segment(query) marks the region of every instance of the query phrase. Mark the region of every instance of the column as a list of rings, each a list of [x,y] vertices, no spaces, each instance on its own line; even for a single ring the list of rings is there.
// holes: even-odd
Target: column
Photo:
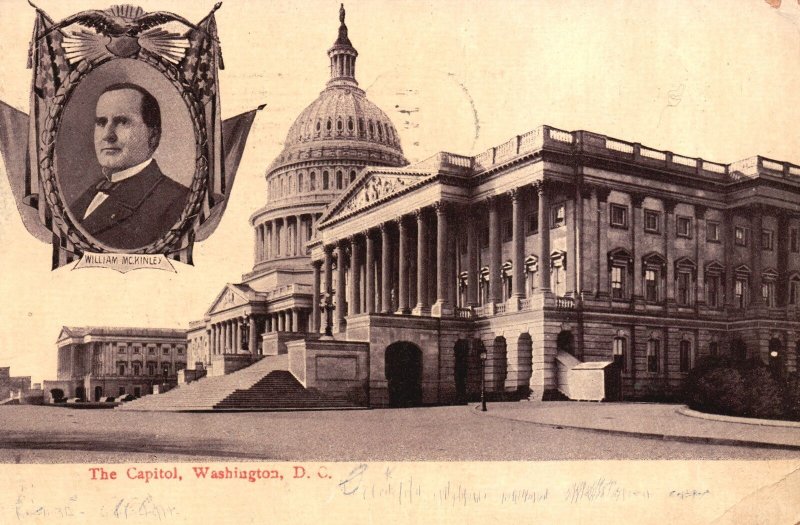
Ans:
[[[550,238],[549,197],[545,181],[537,181],[535,188],[538,194],[538,207],[539,249],[538,257],[539,289],[542,292],[550,291]]]
[[[479,276],[478,273],[478,254],[476,228],[477,227],[474,215],[469,207],[465,207],[465,212],[467,223],[467,269],[468,273],[467,294],[467,306],[473,308],[478,306]]]
[[[695,258],[696,266],[695,273],[694,302],[695,306],[705,305],[705,296],[704,292],[705,288],[705,255],[706,237],[707,233],[705,225],[705,218],[707,210],[704,206],[695,205]]]
[[[760,207],[756,206],[751,210],[751,229],[752,233],[751,238],[750,249],[752,270],[751,281],[751,305],[758,307],[764,305],[762,293],[762,228],[763,230],[762,219],[763,212]]]
[[[674,248],[674,244],[676,236],[676,230],[675,209],[677,202],[670,200],[664,200],[665,217],[664,238],[664,253],[666,262],[665,275],[665,280],[666,284],[664,297],[668,306],[674,306],[675,302]],[[640,273],[638,280],[640,283],[642,278]]]
[[[398,296],[398,313],[409,313],[409,263],[408,259],[410,242],[408,228],[405,220],[401,217],[397,219],[399,230],[399,249],[398,253],[399,271],[398,285],[399,291]]]
[[[610,193],[610,189],[603,187],[597,187],[595,190],[595,199],[597,218],[597,236],[596,240],[598,248],[597,251],[597,271],[596,275],[597,283],[597,297],[601,298],[605,298],[609,297],[609,279],[608,256],[608,239],[607,230],[608,226],[607,211],[607,200]],[[637,278],[631,275],[632,268],[630,269],[627,277],[635,279]]]
[[[499,198],[495,196],[488,199],[489,217],[489,262],[490,280],[489,284],[490,298],[490,302],[495,303],[501,302],[502,297],[501,240],[500,224],[498,207],[499,203]]]
[[[391,237],[388,223],[384,223],[380,225],[381,237],[381,302],[382,300],[381,311],[384,313],[393,313],[392,303],[391,293],[392,287],[392,257]]]
[[[311,326],[309,327],[309,331],[315,333],[319,333],[320,329],[320,307],[321,295],[320,291],[321,285],[321,261],[312,261],[313,273],[312,298],[312,311]]]
[[[336,296],[336,321],[335,325],[340,331],[344,331],[344,326],[346,310],[346,298],[345,275],[345,262],[346,257],[345,252],[345,240],[339,240],[336,248],[337,256],[337,273]]]
[[[289,257],[293,255],[292,250],[292,239],[290,225],[288,216],[283,219],[284,227],[284,237],[283,252],[285,257]]]
[[[427,222],[425,216],[424,209],[418,209],[415,213],[417,224],[417,270],[416,274],[417,280],[416,284],[417,288],[417,303],[414,309],[415,315],[424,315],[428,313],[429,304],[428,299],[427,279],[428,275],[428,233]]]
[[[264,225],[265,229],[264,233],[265,235],[263,248],[265,257],[266,260],[272,259],[272,225],[271,220]]]
[[[216,339],[217,335],[216,324],[211,324],[211,334],[209,338],[209,355],[216,355],[217,343]]]
[[[295,216],[296,245],[295,255],[299,256],[304,255],[305,250],[303,249],[304,245],[303,239],[302,218],[301,214],[300,215]]]
[[[371,232],[367,230],[365,239],[366,245],[365,280],[365,290],[366,300],[365,309],[366,313],[375,313],[375,241]]]
[[[291,311],[292,330],[290,331],[296,332],[300,332],[300,326],[299,311],[297,308],[293,308]]]
[[[286,318],[284,310],[277,313],[278,317],[278,331],[281,332],[285,332],[286,330]]]
[[[453,314],[453,305],[448,303],[448,286],[454,285],[450,281],[450,272],[448,272],[448,268],[452,263],[451,259],[454,254],[448,254],[447,246],[447,242],[450,235],[448,228],[447,206],[444,201],[440,201],[435,204],[435,209],[437,221],[436,246],[436,271],[437,275],[436,284],[436,300],[432,310],[432,314],[439,317]],[[455,250],[455,257],[459,257],[458,250]]]
[[[258,325],[257,320],[255,316],[251,314],[248,318],[247,324],[249,328],[248,335],[248,348],[251,356],[255,357],[258,355],[257,342],[257,337]]]
[[[358,236],[353,236],[350,241],[351,245],[351,250],[350,273],[351,278],[349,283],[351,291],[352,304],[350,305],[349,314],[357,314],[361,313],[361,249]]]
[[[512,304],[515,310],[519,309],[519,299],[524,298],[526,296],[524,282],[524,251],[525,245],[523,197],[522,192],[522,188],[516,188],[510,192],[512,203],[512,239],[513,261],[512,294]]]
[[[237,318],[232,321],[233,331],[233,343],[232,345],[233,353],[239,353],[240,349],[241,335],[241,325],[240,320]]]
[[[256,225],[254,230],[255,236],[255,250],[254,257],[256,262],[260,262],[262,259],[262,232],[261,225]]]

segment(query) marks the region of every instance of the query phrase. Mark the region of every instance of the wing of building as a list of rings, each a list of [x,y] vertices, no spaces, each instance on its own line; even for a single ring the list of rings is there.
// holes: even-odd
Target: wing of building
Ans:
[[[414,166],[407,166],[396,129],[386,114],[368,100],[354,78],[357,53],[349,40],[342,11],[338,38],[329,52],[332,77],[318,98],[301,113],[287,135],[284,149],[266,172],[267,204],[250,218],[255,232],[255,263],[240,283],[226,285],[204,316],[188,330],[189,367],[209,373],[196,384],[212,385],[215,377],[248,373],[241,385],[227,381],[229,392],[254,390],[264,374],[287,370],[303,388],[354,404],[371,406],[454,403],[477,396],[484,366],[488,395],[506,398],[566,396],[575,399],[667,398],[676,395],[683,379],[701,355],[726,354],[739,359],[758,356],[784,372],[796,371],[800,329],[800,166],[758,156],[728,165],[689,157],[586,131],[566,131],[543,125],[473,157],[443,152]],[[258,407],[258,398],[252,396],[237,407]]]

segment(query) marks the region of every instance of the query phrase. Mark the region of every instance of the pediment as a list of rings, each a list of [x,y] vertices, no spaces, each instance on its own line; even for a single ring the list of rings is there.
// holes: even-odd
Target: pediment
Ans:
[[[406,170],[402,171],[397,172],[381,171],[367,171],[338,199],[332,203],[328,210],[320,220],[325,223],[336,217],[349,215],[370,207],[379,202],[383,202],[428,178],[432,177],[433,174],[426,172],[410,172]]]
[[[235,307],[245,305],[249,303],[250,299],[246,291],[242,290],[236,286],[229,284],[227,284],[212,303],[205,315],[211,315],[215,313],[228,310]]]

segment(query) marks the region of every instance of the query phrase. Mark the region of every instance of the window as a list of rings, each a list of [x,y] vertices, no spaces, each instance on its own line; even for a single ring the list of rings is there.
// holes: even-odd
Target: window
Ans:
[[[796,228],[792,228],[790,231],[790,249],[792,253],[796,253],[800,252],[800,231]]]
[[[650,339],[647,343],[647,366],[648,372],[653,373],[659,373],[659,367],[660,341],[656,339]]]
[[[177,350],[177,354],[179,355],[183,355],[183,347],[178,347]]]
[[[737,246],[747,246],[747,229],[738,226],[734,228],[734,241]]]
[[[565,205],[563,203],[552,206],[551,211],[551,228],[557,228],[565,225]]]
[[[788,305],[796,305],[800,304],[800,276],[795,275],[790,278],[789,284],[789,288]]]
[[[165,355],[169,355],[170,351],[170,348],[166,346],[165,345],[162,349],[162,354]]]
[[[735,281],[734,291],[735,303],[738,308],[745,308],[749,303],[749,278],[742,276],[738,276]]]
[[[775,285],[775,281],[763,281],[762,284],[762,295],[764,303],[768,307],[776,307]]]
[[[148,375],[152,376],[155,375],[156,365],[156,364],[152,362],[148,362],[147,365],[147,369]]]
[[[118,353],[121,354],[125,354],[126,352],[126,346],[124,345],[120,345],[118,348]]]
[[[660,277],[658,269],[647,269],[645,272],[645,299],[649,302],[659,302],[659,282]]]
[[[565,280],[567,265],[566,252],[560,251],[555,251],[550,254],[551,272],[551,289],[556,296],[564,296],[566,292],[566,284]]]
[[[349,183],[353,183],[355,181],[356,177],[356,171],[352,170],[349,175]]]
[[[720,242],[720,224],[717,222],[707,221],[706,226],[706,242]]]
[[[136,354],[140,354],[141,350],[139,346],[134,346],[133,349],[133,353]]]
[[[341,171],[337,171],[336,174],[336,189],[338,190],[342,189],[343,185],[343,175]]]
[[[139,364],[134,363],[132,369],[133,367],[133,375],[135,376],[139,376],[141,372],[141,368]]]
[[[762,229],[761,244],[762,250],[773,251],[773,231],[768,229]]]
[[[156,348],[153,346],[152,346],[148,348],[148,351],[150,355],[154,355],[156,352]]]
[[[305,189],[304,184],[304,177],[303,173],[298,173],[297,184],[297,191],[302,193]]]
[[[126,390],[125,387],[119,387],[118,391],[119,395],[124,395],[126,394]]]
[[[623,337],[615,337],[613,341],[613,355],[615,364],[624,372],[628,372],[627,355],[627,340]]]
[[[690,305],[691,299],[692,276],[690,272],[682,271],[677,274],[677,295],[676,300],[679,305],[686,306]]]
[[[537,257],[532,255],[533,256],[528,256],[525,260],[525,267],[526,289],[528,292],[528,297],[531,297],[536,288],[536,273],[538,270],[538,261]]]
[[[170,372],[170,364],[168,363],[162,363],[162,372],[164,376],[168,376]]]
[[[309,191],[316,191],[316,176],[315,172],[311,172],[309,178]]]
[[[348,124],[347,122],[348,131],[352,132],[354,129],[354,123],[352,119],[352,117],[348,118]]]
[[[719,352],[719,346],[718,342],[714,341],[713,341],[709,343],[709,354],[713,357],[714,357],[718,356]]]
[[[691,231],[692,219],[688,217],[682,217],[678,216],[676,224],[676,236],[681,237],[691,238]]]
[[[625,292],[625,276],[628,268],[620,266],[613,266],[611,269],[611,293],[613,299],[623,299],[626,297]]]
[[[651,233],[660,233],[660,213],[656,211],[650,210],[644,210],[644,231]]]
[[[503,242],[508,242],[512,240],[513,234],[513,224],[511,220],[503,221],[502,229],[503,233]]]
[[[706,301],[708,306],[714,308],[721,306],[720,294],[722,289],[721,282],[721,275],[717,274],[706,274]]]
[[[124,376],[125,374],[126,367],[125,363],[118,363],[118,373],[120,376]]]
[[[526,234],[531,235],[538,232],[538,213],[534,212],[527,215],[527,229]]]
[[[325,190],[329,189],[329,173],[328,171],[324,171],[322,175],[322,189]]]
[[[680,372],[684,373],[689,371],[691,367],[691,342],[686,340],[681,340],[679,347],[679,360]]]
[[[627,228],[627,214],[628,210],[627,206],[623,206],[618,204],[610,204],[610,225],[623,228]]]

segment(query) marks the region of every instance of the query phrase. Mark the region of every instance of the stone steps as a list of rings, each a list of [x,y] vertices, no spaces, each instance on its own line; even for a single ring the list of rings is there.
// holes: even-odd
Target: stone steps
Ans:
[[[288,371],[274,371],[247,389],[238,389],[214,407],[218,409],[265,409],[286,408],[297,409],[336,408],[351,406],[347,402],[327,398],[318,392],[304,388],[302,384]]]
[[[223,376],[205,377],[191,383],[177,387],[163,394],[145,396],[139,399],[121,405],[117,410],[166,411],[195,410],[211,410],[218,404],[237,390],[247,390],[271,372],[278,370],[288,371],[288,356],[284,355],[268,356],[253,364],[236,372]]]

